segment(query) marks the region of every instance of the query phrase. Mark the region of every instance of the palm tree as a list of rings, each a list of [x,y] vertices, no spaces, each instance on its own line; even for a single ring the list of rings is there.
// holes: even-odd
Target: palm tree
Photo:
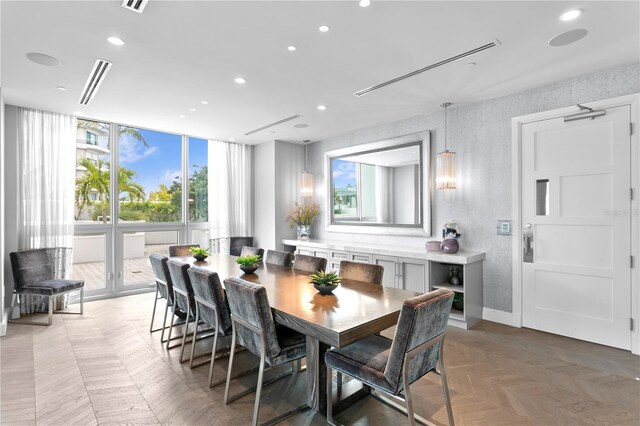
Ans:
[[[149,145],[140,131],[134,128],[122,126],[118,126],[118,133],[119,138],[126,136],[131,137],[136,140],[143,143],[145,147],[149,147]],[[109,133],[110,124],[106,123],[91,121],[83,120],[79,120],[79,127],[94,130],[103,133]]]
[[[123,194],[128,194],[129,202],[138,201],[143,201],[145,196],[145,192],[143,186],[136,182],[132,180],[136,173],[135,171],[121,167],[119,167],[118,176],[118,188],[121,199]]]
[[[78,219],[85,205],[91,205],[93,202],[90,197],[91,192],[97,192],[98,200],[102,213],[102,222],[106,223],[110,189],[109,166],[108,162],[103,162],[101,158],[95,162],[88,158],[84,157],[78,161],[78,164],[86,169],[84,175],[76,179],[76,204],[78,208],[77,219]],[[107,167],[103,167],[105,164]]]

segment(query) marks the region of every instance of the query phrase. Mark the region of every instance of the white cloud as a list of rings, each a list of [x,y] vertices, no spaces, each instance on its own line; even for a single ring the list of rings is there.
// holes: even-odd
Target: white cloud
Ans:
[[[173,181],[176,177],[181,178],[181,170],[177,169],[179,170],[166,170],[160,178],[160,183],[164,183],[165,185],[170,186]]]
[[[131,164],[151,155],[157,151],[157,147],[145,147],[143,143],[130,137],[125,137],[120,140],[119,147],[119,158],[121,164]]]

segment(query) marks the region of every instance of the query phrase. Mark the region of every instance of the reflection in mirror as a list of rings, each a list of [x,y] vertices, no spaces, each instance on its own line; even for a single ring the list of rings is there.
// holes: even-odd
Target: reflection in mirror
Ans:
[[[361,224],[395,226],[413,226],[418,227],[422,225],[421,202],[421,142],[408,144],[331,158],[331,178],[332,224]]]

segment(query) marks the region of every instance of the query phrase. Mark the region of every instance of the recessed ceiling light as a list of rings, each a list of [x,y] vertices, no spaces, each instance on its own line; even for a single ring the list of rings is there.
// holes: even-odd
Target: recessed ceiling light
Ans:
[[[569,21],[571,21],[577,18],[582,14],[582,10],[580,9],[575,9],[564,12],[560,15],[559,20],[564,22]]]
[[[185,115],[181,115],[180,114],[179,118],[183,119],[187,117]]]
[[[246,83],[246,79],[242,77],[238,77],[233,80],[238,84],[242,84]]]
[[[329,31],[329,27],[327,25],[323,25],[319,27],[319,31],[323,32],[327,32]]]
[[[296,46],[292,45],[291,45],[286,48],[290,51],[295,51],[297,50]]]
[[[233,138],[229,138],[229,141],[233,142],[236,140]]]
[[[325,105],[319,105],[318,104],[317,109],[323,111],[327,109],[327,106]]]
[[[196,108],[189,108],[189,111],[194,112],[196,111]]]
[[[304,123],[299,123],[294,125],[295,128],[308,128],[309,126],[308,124]]]
[[[469,62],[465,65],[468,67],[474,67],[478,64],[475,62]]]
[[[85,114],[81,111],[74,111],[73,114],[77,116],[81,116]]]
[[[41,65],[48,66],[60,66],[61,62],[56,58],[45,54],[35,52],[31,52],[26,54],[27,58],[33,62]]]
[[[208,101],[204,100],[203,101],[202,99],[201,104],[207,105],[208,103]]]
[[[371,2],[371,0],[360,0],[359,3],[360,6],[364,8],[370,6]]]
[[[124,40],[123,40],[120,38],[115,36],[111,36],[107,38],[107,40],[108,42],[114,45],[121,46],[125,44]]]
[[[66,91],[67,89],[66,87],[62,86],[57,86],[56,89],[62,91]]]

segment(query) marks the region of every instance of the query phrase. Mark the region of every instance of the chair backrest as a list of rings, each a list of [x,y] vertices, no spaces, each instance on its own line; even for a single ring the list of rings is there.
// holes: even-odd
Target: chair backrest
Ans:
[[[263,331],[266,343],[265,349],[267,362],[271,364],[271,360],[281,351],[277,338],[275,324],[265,287],[261,285],[252,283],[241,279],[232,277],[224,281],[227,296],[231,315],[247,322]],[[258,334],[241,325],[236,323],[236,334],[237,342],[255,355],[260,356],[260,349],[262,345],[262,340]]]
[[[264,249],[260,248],[245,246],[243,246],[241,250],[240,255],[241,257],[253,255],[254,256],[259,256],[262,260],[264,256]]]
[[[10,253],[10,258],[15,285],[16,289],[26,286],[35,285],[39,282],[47,280],[54,279],[54,270],[51,262],[50,253],[52,249],[44,248],[42,249],[24,250]]]
[[[156,283],[158,290],[162,297],[168,300],[170,305],[173,302],[173,287],[168,266],[168,257],[158,254],[151,254],[149,258],[154,274]]]
[[[200,245],[198,244],[189,244],[187,245],[173,245],[169,246],[169,257],[184,256],[192,256],[192,255],[189,249],[192,248],[196,247],[200,247]]]
[[[383,266],[379,265],[369,264],[347,261],[340,261],[340,272],[339,274],[342,278],[382,285],[384,270]]]
[[[187,272],[191,265],[171,259],[168,262],[168,267],[174,290],[179,290],[188,295],[188,299],[179,295],[178,294],[174,301],[175,305],[182,311],[186,312],[188,307],[187,299],[191,310],[195,315],[194,308],[193,291],[189,276]]]
[[[211,326],[215,327],[218,320],[220,334],[225,334],[231,327],[230,311],[226,296],[217,273],[198,267],[192,267],[187,270],[193,290],[194,299],[198,307],[200,319]],[[217,313],[211,307],[206,305],[214,305]],[[205,304],[198,302],[204,302]]]
[[[230,255],[237,256],[241,255],[242,248],[245,246],[252,247],[254,238],[252,237],[230,237]]]
[[[431,292],[405,300],[402,307],[388,361],[384,373],[385,379],[398,390],[405,386],[402,382],[402,369],[405,355],[412,350],[433,338],[445,333],[454,295],[452,291],[445,289],[438,289]],[[418,354],[410,361],[409,370],[409,385],[436,367],[442,342],[438,342]]]
[[[267,250],[265,258],[264,263],[282,266],[291,267],[293,260],[293,254],[291,253],[274,250]]]
[[[305,255],[300,254],[296,254],[294,259],[293,268],[298,270],[310,272],[324,271],[326,269],[327,259],[323,258]]]

